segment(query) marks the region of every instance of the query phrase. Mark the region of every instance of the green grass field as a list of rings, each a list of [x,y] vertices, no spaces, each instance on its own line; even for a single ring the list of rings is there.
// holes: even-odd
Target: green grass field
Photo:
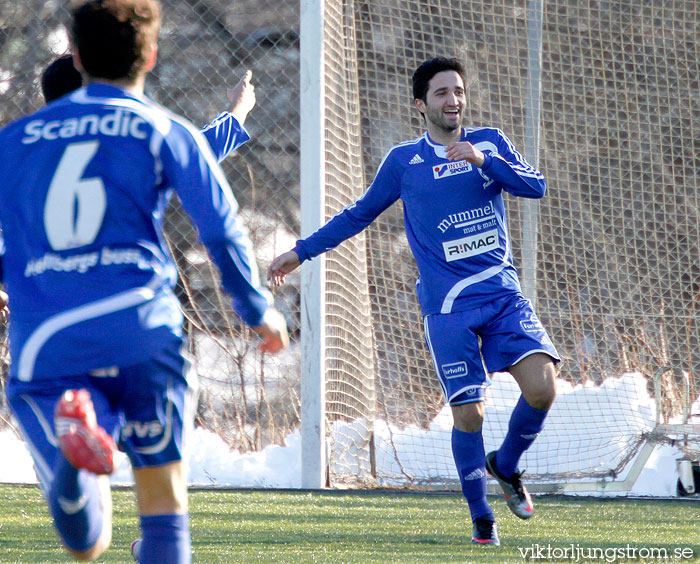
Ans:
[[[501,547],[472,546],[465,502],[459,495],[388,493],[194,490],[190,493],[194,563],[273,563],[278,564],[325,563],[334,564],[447,563],[578,562],[624,562],[695,562],[700,560],[700,500],[659,501],[649,500],[601,500],[555,497],[535,499],[537,515],[525,523],[511,515],[501,499],[492,498],[502,541]],[[59,547],[38,487],[0,485],[0,564],[71,562]],[[130,564],[129,544],[138,534],[132,491],[128,489],[114,490],[115,511],[113,545],[99,562]]]

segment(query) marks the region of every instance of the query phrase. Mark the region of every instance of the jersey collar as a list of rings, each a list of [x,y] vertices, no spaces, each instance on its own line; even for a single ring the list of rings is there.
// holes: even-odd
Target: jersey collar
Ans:
[[[447,158],[445,149],[445,145],[440,144],[431,139],[428,131],[425,131],[423,136],[426,141],[428,145],[432,147],[436,155],[440,158]],[[460,140],[466,140],[466,128],[463,127],[461,135]]]

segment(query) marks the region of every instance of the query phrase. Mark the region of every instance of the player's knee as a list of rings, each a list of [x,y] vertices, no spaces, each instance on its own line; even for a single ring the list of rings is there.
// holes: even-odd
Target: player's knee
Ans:
[[[164,466],[144,468],[134,471],[139,509],[139,513],[143,515],[153,515],[183,513],[187,513],[187,500],[186,471],[182,462],[175,462]]]
[[[538,385],[531,387],[525,398],[529,405],[533,408],[546,411],[550,409],[556,397],[556,381],[554,377],[547,377],[545,376]]]
[[[483,402],[476,402],[457,405],[451,405],[454,425],[458,430],[466,432],[475,432],[481,430],[484,418],[484,411]]]
[[[549,393],[544,391],[527,400],[528,402],[533,408],[544,411],[548,411],[551,407],[555,399],[556,395],[555,393]]]
[[[510,371],[517,381],[528,404],[535,409],[546,410],[550,409],[556,397],[556,388],[557,370],[555,364],[548,355],[540,354],[534,354],[524,359],[519,363],[511,367]]]

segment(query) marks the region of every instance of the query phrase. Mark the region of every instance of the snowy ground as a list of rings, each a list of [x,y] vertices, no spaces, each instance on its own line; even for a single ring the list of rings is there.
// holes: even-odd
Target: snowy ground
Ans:
[[[523,461],[530,473],[558,472],[576,470],[576,464],[592,464],[599,469],[615,462],[615,444],[624,445],[625,434],[635,435],[653,429],[655,417],[654,401],[648,396],[643,376],[628,374],[605,382],[601,386],[573,387],[561,381],[557,401],[548,421],[548,426]],[[231,450],[217,435],[202,429],[196,429],[190,461],[189,484],[194,485],[236,487],[301,488],[300,435],[296,430],[288,435],[284,446],[270,446],[259,452],[244,454]],[[385,451],[383,441],[391,441],[396,455],[377,457],[378,474],[383,476],[384,485],[393,485],[392,476],[400,477],[400,472],[394,467],[399,459],[403,470],[419,478],[454,480],[456,472],[450,463],[437,464],[427,456],[414,453],[435,451],[437,445],[448,450],[451,421],[449,410],[445,408],[435,419],[429,429],[394,429],[381,420],[374,423],[377,452]],[[641,496],[675,496],[678,477],[677,462],[683,454],[675,447],[663,445],[656,447],[630,493]],[[24,443],[9,429],[0,432],[0,452],[4,453],[0,467],[0,482],[17,483],[36,483],[32,462]],[[487,408],[485,433],[487,450],[497,445],[489,445],[490,437],[498,437],[499,429],[504,429],[511,406],[518,396],[511,379],[505,375],[496,375],[490,393],[491,403],[499,406]],[[127,485],[133,483],[128,459],[120,454],[118,467],[111,479],[114,485]],[[557,447],[564,438],[571,445],[571,429],[576,429],[577,441],[574,448],[562,449]],[[349,448],[339,456],[352,467],[353,450]],[[333,430],[340,435],[347,430],[334,425]],[[526,462],[528,456],[534,457],[535,461]],[[611,438],[613,432],[621,436]]]

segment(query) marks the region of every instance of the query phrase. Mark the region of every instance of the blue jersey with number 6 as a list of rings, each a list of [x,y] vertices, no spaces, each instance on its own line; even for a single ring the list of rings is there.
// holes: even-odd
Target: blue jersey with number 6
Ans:
[[[248,325],[260,324],[270,298],[262,289],[246,232],[237,215],[237,204],[216,158],[232,147],[219,148],[216,156],[204,136],[190,123],[148,100],[116,87],[93,83],[0,130],[0,203],[0,217],[5,243],[4,276],[11,303],[10,334],[11,376],[25,381],[79,373],[110,366],[126,366],[142,362],[181,334],[182,314],[173,290],[177,273],[162,236],[164,211],[173,189],[199,230],[200,237],[221,270],[223,285],[234,298],[234,307]],[[224,119],[209,128],[225,127]]]

